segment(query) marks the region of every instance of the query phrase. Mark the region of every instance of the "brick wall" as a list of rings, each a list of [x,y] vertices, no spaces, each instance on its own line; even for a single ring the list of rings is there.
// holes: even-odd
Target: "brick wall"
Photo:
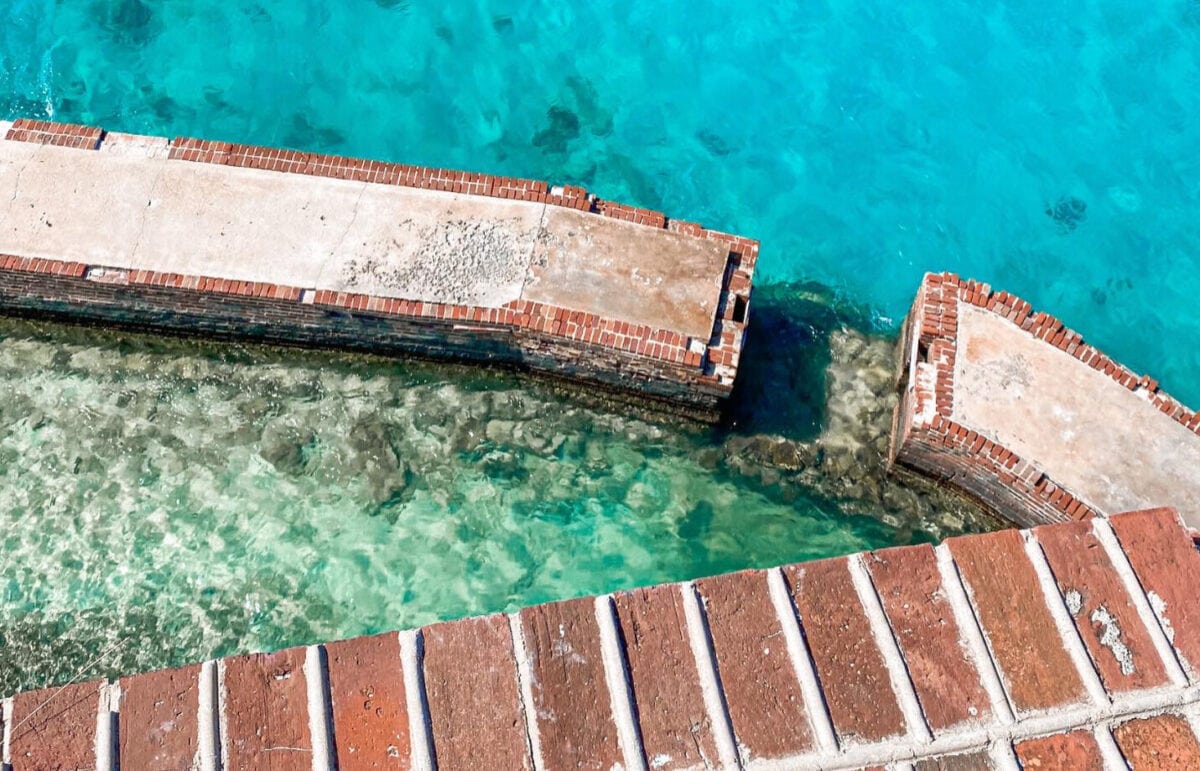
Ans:
[[[467,360],[526,369],[636,397],[659,409],[713,421],[729,392],[696,366],[688,366],[681,357],[639,355],[631,345],[623,348],[547,333],[521,324],[514,310],[481,318],[449,306],[377,300],[361,303],[353,296],[340,299],[318,291],[310,302],[299,288],[257,283],[98,268],[72,263],[0,256],[0,304],[7,313],[126,327],[175,334],[355,350],[379,354],[403,354],[443,360]]]
[[[57,768],[315,771],[374,769],[543,769],[966,768],[1193,768],[1200,764],[1200,620],[1193,589],[1200,581],[1200,554],[1174,511],[1161,509],[1036,528],[954,538],[937,547],[918,545],[627,591],[321,645],[237,656],[182,668],[20,694],[3,702],[4,757],[14,771]]]

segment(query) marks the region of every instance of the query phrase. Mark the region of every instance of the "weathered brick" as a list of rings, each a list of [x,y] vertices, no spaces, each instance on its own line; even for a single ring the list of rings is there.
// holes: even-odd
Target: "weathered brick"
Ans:
[[[120,766],[124,769],[190,769],[199,749],[199,680],[201,667],[196,665],[120,679],[121,703],[119,718],[119,742]]]
[[[1164,685],[1168,680],[1165,669],[1129,595],[1088,521],[1035,529],[1035,533],[1070,612],[1074,623],[1108,692],[1120,692]]]
[[[871,629],[870,622],[855,590],[845,557],[789,566],[783,570],[790,585],[834,726],[842,740],[877,741],[904,733],[905,723],[886,666]]]
[[[95,754],[95,740],[100,701],[101,681],[92,681],[59,688],[51,688],[19,694],[14,698],[10,744],[10,758],[13,771],[72,771],[95,768],[97,761]]]
[[[963,753],[922,759],[913,764],[914,771],[988,771],[994,767],[986,751],[977,752]]]
[[[306,655],[305,648],[292,648],[280,652],[253,654],[224,660],[225,724],[227,730],[225,767],[227,771],[310,771],[312,764],[312,745],[309,727],[306,678],[303,667]]]
[[[679,587],[675,584],[618,593],[614,598],[625,647],[644,751],[648,758],[653,758],[656,769],[712,768],[720,765],[711,717],[708,713],[700,686],[697,665],[690,643]]]
[[[1025,553],[1021,534],[1013,529],[993,533],[953,538],[946,542],[962,577],[971,594],[976,612],[1013,705],[1020,712],[1043,710],[1082,701],[1085,695],[1084,686],[1056,628],[1032,565]]]
[[[532,675],[532,693],[544,763],[549,768],[608,769],[625,764],[619,743],[600,649],[599,630],[592,599],[585,598],[522,609],[520,620],[525,637]]]
[[[928,544],[883,550],[867,556],[866,563],[893,633],[903,656],[926,720],[932,730],[937,732],[968,721],[983,721],[991,716],[991,706],[976,666],[968,657],[953,610],[945,597],[934,551]]]
[[[410,769],[411,752],[407,706],[398,635],[390,633],[326,644],[331,710],[339,771],[363,771],[379,769]]]
[[[437,765],[442,771],[469,770],[482,768],[533,769],[510,629],[506,616],[493,615],[433,625],[423,629],[424,647],[423,670]]]
[[[1061,769],[1069,769],[1081,771],[1102,771],[1105,767],[1098,744],[1093,734],[1086,730],[1077,730],[1034,739],[1030,739],[1017,743],[1014,748],[1022,768],[1032,771],[1057,771]]]
[[[717,664],[732,724],[738,743],[750,758],[779,758],[810,751],[814,745],[814,737],[798,680],[786,646],[782,628],[770,597],[765,572],[745,571],[698,581],[694,584],[704,600]]]
[[[1196,680],[1200,673],[1200,595],[1195,590],[1200,584],[1200,555],[1182,527],[1175,512],[1170,509],[1155,509],[1117,515],[1110,518],[1110,523],[1168,637],[1178,652],[1191,679]]]
[[[1151,718],[1130,720],[1114,728],[1112,734],[1120,750],[1133,771],[1159,771],[1165,769],[1200,769],[1200,745],[1188,722],[1178,715],[1166,714]]]

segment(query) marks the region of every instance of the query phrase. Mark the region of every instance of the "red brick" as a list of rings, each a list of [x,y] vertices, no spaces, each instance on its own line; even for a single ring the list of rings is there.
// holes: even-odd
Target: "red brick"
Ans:
[[[1077,730],[1050,736],[1026,740],[1017,744],[1014,749],[1022,768],[1028,771],[1058,771],[1063,768],[1081,771],[1102,771],[1105,767],[1097,741],[1091,731]]]
[[[1188,722],[1178,715],[1166,714],[1152,718],[1131,720],[1116,727],[1112,732],[1113,738],[1133,771],[1160,771],[1166,769],[1200,769],[1200,746]]]
[[[935,732],[969,721],[983,721],[991,716],[990,703],[976,666],[967,656],[952,608],[946,599],[933,548],[927,545],[882,550],[866,557],[866,562],[894,636],[903,656],[927,722]]]
[[[1062,594],[1067,598],[1073,621],[1108,692],[1119,692],[1165,685],[1168,681],[1165,669],[1128,593],[1088,521],[1036,528],[1035,532]]]
[[[783,570],[790,585],[834,727],[843,741],[878,741],[905,732],[905,721],[892,687],[888,671],[851,578],[846,558],[836,558],[789,566]]]
[[[511,634],[507,617],[494,615],[433,625],[423,629],[424,647],[423,670],[437,766],[441,771],[469,770],[481,768],[533,769],[519,689]]]
[[[976,612],[1015,709],[1019,712],[1042,710],[1082,701],[1085,695],[1083,684],[1070,657],[1065,650],[1033,568],[1024,550],[1022,536],[1017,530],[1006,530],[988,534],[958,537],[947,541],[960,573],[972,596]]]
[[[226,771],[309,771],[312,766],[306,683],[304,671],[305,648],[294,648],[274,653],[254,654],[226,659],[224,680],[225,696],[224,717],[228,733],[226,744],[228,751],[225,766]],[[293,749],[286,751],[275,749],[284,747]]]
[[[14,698],[10,744],[10,758],[13,771],[71,771],[94,768],[97,761],[95,754],[95,737],[99,712],[101,680],[23,693]]]
[[[769,594],[766,573],[759,571],[743,572],[700,580],[694,583],[704,602],[719,672],[732,725],[738,742],[751,758],[778,758],[805,752],[813,749],[814,739],[802,694],[786,645],[782,627]]]
[[[520,618],[530,659],[532,682],[533,710],[537,717],[543,759],[547,768],[585,768],[608,769],[625,764],[619,744],[600,650],[599,629],[591,597],[522,609]]]
[[[1200,584],[1200,556],[1172,509],[1155,509],[1112,516],[1109,520],[1125,552],[1142,587],[1146,592],[1168,635],[1194,681],[1200,673],[1200,595],[1195,590]]]
[[[711,718],[707,711],[700,685],[696,661],[690,643],[679,587],[674,584],[619,593],[614,599],[623,636],[644,750],[647,757],[657,759],[655,767],[662,770],[701,767],[716,767],[720,765]]]
[[[189,769],[199,750],[199,688],[200,666],[190,666],[120,679],[121,703],[119,718],[119,737],[120,767],[124,769]]]
[[[411,751],[405,689],[398,637],[394,632],[370,637],[362,637],[326,645],[331,708],[338,769],[342,771],[363,771],[379,769],[409,769]]]

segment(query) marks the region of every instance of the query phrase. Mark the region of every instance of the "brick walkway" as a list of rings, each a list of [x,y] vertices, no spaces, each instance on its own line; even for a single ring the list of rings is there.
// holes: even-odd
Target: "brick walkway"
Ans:
[[[951,539],[937,548],[913,546],[538,606],[513,613],[438,624],[417,630],[227,659],[178,669],[19,695],[4,702],[4,757],[14,771],[49,769],[333,769],[427,769],[942,768],[1200,768],[1196,726],[1200,708],[1200,554],[1174,511],[1161,509],[1055,525]]]
[[[905,326],[901,368],[902,391],[892,449],[894,461],[960,489],[1003,518],[1024,526],[1163,505],[1175,506],[1191,526],[1200,527],[1200,510],[1193,491],[1200,489],[1200,416],[1161,391],[1154,379],[1135,374],[1086,343],[1059,320],[1002,291],[949,274],[925,277]]]

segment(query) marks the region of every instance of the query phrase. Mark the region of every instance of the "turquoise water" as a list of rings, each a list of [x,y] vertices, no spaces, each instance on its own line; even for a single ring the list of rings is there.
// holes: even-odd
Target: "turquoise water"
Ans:
[[[145,133],[195,135],[586,184],[594,193],[762,239],[759,281],[777,284],[757,297],[750,380],[735,407],[735,436],[708,434],[575,405],[541,386],[449,369],[264,351],[223,354],[214,349],[19,325],[3,328],[0,527],[5,543],[0,602],[8,685],[65,678],[106,639],[130,639],[154,629],[174,642],[161,653],[121,643],[117,665],[146,665],[352,634],[572,594],[934,537],[978,524],[934,522],[907,504],[840,481],[845,468],[751,475],[731,461],[738,436],[811,436],[820,429],[829,332],[844,322],[889,333],[899,322],[923,271],[949,269],[995,283],[1057,313],[1098,345],[1192,404],[1200,404],[1200,318],[1193,310],[1200,252],[1200,2],[1140,2],[866,3],[422,3],[399,0],[13,0],[0,7],[0,116],[44,116]]]
[[[602,195],[761,238],[763,277],[815,279],[874,309],[884,326],[899,321],[922,271],[950,269],[997,284],[1057,313],[1118,359],[1154,375],[1186,402],[1200,403],[1200,349],[1174,342],[1199,338],[1200,236],[1200,4],[1193,0],[1013,0],[987,5],[958,2],[875,3],[858,0],[732,4],[727,2],[583,3],[367,0],[10,0],[0,12],[0,113],[38,114],[130,131],[207,136],[582,183]],[[1085,218],[1072,230],[1045,213],[1071,197],[1086,204]]]

